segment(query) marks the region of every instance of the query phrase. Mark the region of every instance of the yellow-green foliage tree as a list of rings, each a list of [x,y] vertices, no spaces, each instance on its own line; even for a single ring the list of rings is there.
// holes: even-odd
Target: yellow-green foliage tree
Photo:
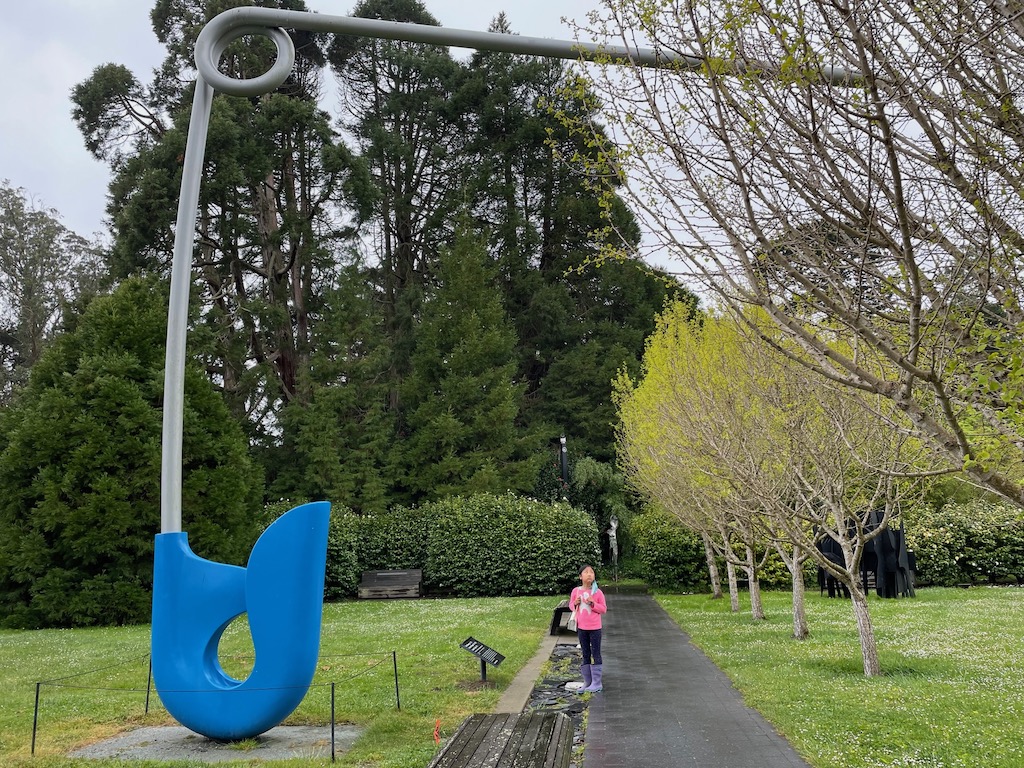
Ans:
[[[756,438],[744,425],[744,408],[736,407],[727,415],[724,410],[748,400],[742,383],[730,376],[730,358],[735,366],[742,366],[737,339],[728,326],[715,319],[690,320],[683,306],[672,305],[661,315],[656,333],[650,339],[645,353],[643,379],[636,387],[625,373],[617,381],[617,398],[620,410],[620,453],[636,486],[697,531],[726,562],[734,610],[738,608],[735,568],[743,568],[750,588],[753,617],[764,618],[759,599],[757,548],[757,508],[739,493],[714,457],[728,451],[727,444]],[[729,403],[715,397],[715,393],[731,398]]]
[[[710,316],[698,324],[669,306],[646,350],[642,378],[635,382],[623,375],[617,382],[620,460],[632,485],[717,543],[717,552],[748,575],[754,617],[759,615],[756,553],[774,547],[787,561],[794,583],[794,636],[803,638],[808,632],[804,617],[802,563],[810,556],[848,586],[860,634],[865,674],[879,674],[880,667],[866,599],[857,576],[865,546],[878,532],[871,529],[871,514],[880,508],[884,525],[895,508],[903,477],[912,473],[902,455],[902,439],[885,418],[884,400],[871,412],[772,349],[750,329],[771,327],[754,314],[743,324],[722,316]],[[844,563],[832,564],[814,546],[823,534],[833,537],[843,547]]]

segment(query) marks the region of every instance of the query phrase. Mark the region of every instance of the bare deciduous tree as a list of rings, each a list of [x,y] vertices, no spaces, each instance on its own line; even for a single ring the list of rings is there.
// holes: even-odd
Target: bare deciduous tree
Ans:
[[[760,306],[793,343],[783,348],[813,371],[866,397],[884,396],[902,413],[900,425],[940,449],[951,468],[964,470],[974,482],[1024,505],[1024,427],[1018,405],[1024,397],[1021,334],[1024,312],[1019,253],[1024,242],[1024,8],[1014,2],[905,3],[900,0],[781,0],[765,3],[730,0],[604,0],[584,33],[589,37],[689,54],[708,62],[703,72],[611,67],[586,70],[590,88],[601,97],[619,149],[610,152],[663,249],[679,259],[685,272],[740,317],[748,306]]]

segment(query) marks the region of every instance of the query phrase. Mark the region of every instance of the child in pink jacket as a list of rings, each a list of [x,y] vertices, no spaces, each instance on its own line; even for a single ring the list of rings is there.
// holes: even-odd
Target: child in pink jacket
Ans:
[[[569,603],[574,613],[577,626],[577,633],[582,653],[582,671],[585,685],[582,692],[597,692],[602,690],[602,660],[601,651],[602,615],[607,612],[605,596],[595,582],[595,573],[592,567],[588,565],[580,569],[581,585],[574,588],[571,593]]]

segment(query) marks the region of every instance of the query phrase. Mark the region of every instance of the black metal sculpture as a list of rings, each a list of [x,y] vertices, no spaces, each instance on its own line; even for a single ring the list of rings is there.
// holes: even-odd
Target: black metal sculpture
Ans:
[[[896,529],[888,526],[865,544],[860,566],[861,583],[864,593],[868,591],[872,575],[877,595],[886,598],[915,597],[915,554],[907,548],[904,528],[901,522],[900,528]],[[818,571],[819,588],[822,594],[827,590],[829,597],[850,597],[848,587],[820,565]],[[842,550],[838,542],[830,536],[825,536],[818,542],[817,547],[824,557],[841,568],[845,566]],[[869,517],[866,533],[877,530],[881,523],[881,513],[875,510]]]
[[[874,571],[876,593],[881,597],[890,598],[915,596],[914,584],[915,580],[911,561],[913,553],[907,550],[905,532],[902,521],[899,530],[888,526],[866,545],[861,565],[862,583],[866,592],[868,583],[868,571]],[[879,527],[880,513],[875,510],[871,515],[868,531]]]
[[[833,598],[839,596],[850,598],[850,592],[846,585],[840,581],[823,567],[818,566],[818,577],[819,589],[822,594],[826,589],[829,597]],[[845,567],[843,554],[839,543],[830,537],[824,537],[817,545],[818,550],[831,562],[841,568]]]

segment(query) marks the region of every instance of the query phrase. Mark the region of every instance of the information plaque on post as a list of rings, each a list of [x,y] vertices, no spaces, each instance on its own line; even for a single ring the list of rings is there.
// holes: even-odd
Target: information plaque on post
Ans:
[[[480,659],[481,677],[482,682],[486,682],[486,665],[489,664],[496,667],[505,659],[505,657],[481,642],[471,637],[469,637],[459,645],[461,647]]]

